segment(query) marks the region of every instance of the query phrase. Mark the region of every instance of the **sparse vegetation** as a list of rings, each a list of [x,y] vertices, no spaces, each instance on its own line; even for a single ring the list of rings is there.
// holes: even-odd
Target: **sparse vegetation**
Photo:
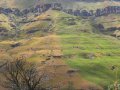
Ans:
[[[46,70],[41,69],[43,70],[37,70],[37,68],[34,64],[26,62],[27,61],[20,59],[22,60],[18,60],[11,62],[6,63],[6,65],[4,65],[3,77],[6,79],[0,82],[2,82],[2,86],[6,88],[8,88],[8,90],[48,90],[46,89],[51,87],[47,85],[49,84],[47,84],[50,79],[46,72],[44,71]]]

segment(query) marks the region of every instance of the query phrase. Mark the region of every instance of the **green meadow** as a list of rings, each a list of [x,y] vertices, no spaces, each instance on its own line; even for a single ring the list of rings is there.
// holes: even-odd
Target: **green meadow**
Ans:
[[[119,66],[120,60],[120,45],[119,40],[116,39],[111,37],[107,37],[103,35],[94,34],[84,33],[69,33],[68,35],[64,34],[60,35],[61,39],[61,40],[64,56],[70,56],[65,58],[66,63],[72,67],[79,70],[80,75],[86,79],[92,82],[96,83],[101,86],[106,87],[111,84],[112,84],[116,81],[116,71],[118,72],[118,76],[120,75],[119,70],[120,72],[120,64]],[[116,70],[111,70],[112,66],[117,66]],[[119,77],[117,77],[118,81],[119,79]]]

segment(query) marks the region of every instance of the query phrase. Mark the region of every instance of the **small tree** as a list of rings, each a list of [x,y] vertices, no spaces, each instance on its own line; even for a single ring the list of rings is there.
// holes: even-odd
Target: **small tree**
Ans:
[[[47,82],[49,79],[48,75],[45,73],[45,69],[44,71],[43,69],[38,72],[37,67],[35,65],[22,60],[15,60],[17,61],[7,63],[5,67],[5,71],[3,75],[4,75],[5,79],[3,85],[5,88],[9,88],[11,90],[46,90],[46,87],[44,87]]]

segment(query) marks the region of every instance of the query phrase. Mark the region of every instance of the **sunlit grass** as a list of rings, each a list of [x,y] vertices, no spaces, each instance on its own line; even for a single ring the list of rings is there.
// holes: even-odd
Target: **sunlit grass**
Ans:
[[[107,86],[115,81],[115,72],[112,71],[111,68],[114,65],[118,65],[119,67],[120,60],[120,56],[119,58],[120,52],[120,45],[119,40],[109,37],[105,37],[104,35],[90,34],[81,33],[79,34],[70,34],[68,35],[64,34],[59,36],[61,36],[62,46],[64,49],[63,51],[64,55],[71,55],[71,57],[66,59],[65,59],[68,64],[74,68],[79,69],[79,72],[82,77],[97,84],[107,87]],[[87,57],[84,55],[88,55],[90,54],[94,54],[92,59],[91,57]],[[79,48],[74,48],[72,47],[76,46]]]

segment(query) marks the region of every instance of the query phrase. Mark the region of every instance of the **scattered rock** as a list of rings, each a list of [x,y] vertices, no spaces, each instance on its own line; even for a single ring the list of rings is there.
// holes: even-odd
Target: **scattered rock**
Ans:
[[[83,53],[83,57],[87,59],[94,59],[95,58],[95,54],[93,53]]]
[[[31,34],[36,32],[40,30],[34,29],[32,30],[30,30],[25,33],[30,34]]]
[[[67,75],[68,73],[70,75],[75,73],[79,71],[80,70],[75,69],[71,69],[67,71]]]
[[[13,48],[17,47],[21,45],[21,43],[14,43],[16,44],[12,44],[11,47]]]

